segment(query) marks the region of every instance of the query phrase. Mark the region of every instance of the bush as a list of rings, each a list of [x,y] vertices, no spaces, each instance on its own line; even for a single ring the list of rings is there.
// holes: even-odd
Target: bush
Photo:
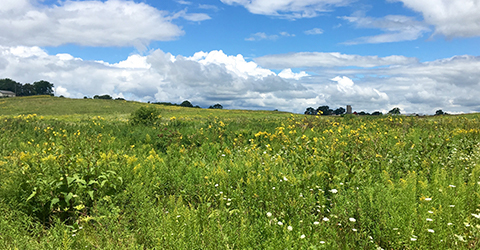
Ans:
[[[134,125],[142,124],[145,125],[152,125],[156,123],[160,118],[160,111],[157,109],[153,107],[141,107],[131,114],[131,124]]]

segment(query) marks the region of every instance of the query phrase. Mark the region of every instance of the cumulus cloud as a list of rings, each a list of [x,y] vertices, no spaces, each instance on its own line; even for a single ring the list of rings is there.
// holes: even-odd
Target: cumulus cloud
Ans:
[[[0,75],[26,84],[43,79],[52,82],[55,86],[56,94],[74,98],[106,94],[116,97],[122,97],[130,100],[180,102],[186,99],[205,108],[218,102],[227,108],[254,109],[276,109],[303,113],[306,107],[317,107],[325,104],[335,108],[351,104],[354,110],[371,112],[377,110],[386,112],[394,107],[400,107],[402,112],[411,113],[415,112],[433,114],[438,108],[450,113],[480,111],[480,71],[480,57],[470,56],[460,56],[428,62],[418,62],[415,58],[411,64],[407,64],[410,58],[364,57],[353,55],[346,55],[334,66],[309,68],[308,72],[295,70],[290,67],[285,67],[277,74],[268,68],[247,60],[241,55],[228,55],[221,51],[198,52],[190,56],[174,55],[158,50],[153,50],[144,55],[131,55],[124,60],[116,63],[109,63],[98,61],[88,61],[65,54],[51,55],[39,47],[12,47],[0,46]],[[353,64],[359,64],[362,60],[373,66],[386,64],[395,66],[383,67],[343,67],[352,64],[343,62],[352,56]]]
[[[270,55],[257,58],[255,60],[258,64],[264,67],[269,68],[281,69],[290,68],[326,67],[344,67],[351,66],[368,68],[373,67],[392,65],[405,65],[417,63],[418,59],[395,55],[386,57],[370,56],[351,55],[334,52],[330,53],[318,52],[300,52],[298,53],[294,53]]]
[[[393,1],[403,2],[405,6],[423,14],[424,20],[428,23],[435,26],[435,34],[443,35],[449,38],[458,37],[471,37],[480,36],[480,0],[449,1],[439,0],[425,0],[421,1],[413,0],[389,0]]]
[[[123,97],[131,100],[180,102],[187,99],[199,105],[208,106],[218,102],[228,108],[271,109],[275,108],[287,110],[291,104],[297,102],[299,107],[303,107],[301,103],[305,97],[312,96],[303,85],[287,77],[282,77],[267,69],[260,67],[255,63],[246,61],[242,55],[233,56],[225,54],[221,51],[199,52],[190,57],[177,56],[158,50],[151,51],[146,55],[131,55],[126,60],[112,64],[104,62],[85,61],[67,54],[50,55],[38,47],[0,47],[0,56],[6,60],[4,67],[0,67],[0,75],[11,78],[24,83],[37,81],[41,79],[51,81],[55,86],[57,95],[78,98],[100,94],[108,94],[114,97]]]
[[[291,70],[293,69],[288,68],[281,71],[278,75],[279,76],[285,79],[291,79],[300,80],[301,78],[309,76],[310,75],[305,72],[306,71],[302,71],[298,73],[295,73]]]
[[[319,15],[319,13],[331,11],[332,8],[340,6],[344,6],[354,1],[355,0],[221,0],[223,3],[231,5],[240,5],[246,8],[250,12],[254,14],[258,14],[272,16],[294,19],[303,18],[310,18]]]
[[[425,33],[430,31],[427,24],[416,20],[412,17],[397,15],[389,15],[382,18],[376,18],[363,16],[363,14],[356,14],[352,16],[345,16],[341,18],[354,24],[359,28],[370,28],[382,30],[385,33],[373,36],[362,37],[343,43],[349,45],[367,43],[383,43],[415,40],[421,37]]]
[[[28,46],[58,46],[66,44],[74,44],[86,46],[134,46],[142,50],[152,41],[165,41],[174,39],[184,34],[181,28],[172,23],[173,16],[167,12],[159,10],[144,3],[137,3],[132,1],[118,0],[96,1],[61,1],[56,5],[46,6],[38,2],[23,0],[4,0],[0,6],[0,45],[13,46],[23,45]],[[182,17],[188,20],[199,21],[209,19],[206,14],[191,14],[183,12],[177,17]]]

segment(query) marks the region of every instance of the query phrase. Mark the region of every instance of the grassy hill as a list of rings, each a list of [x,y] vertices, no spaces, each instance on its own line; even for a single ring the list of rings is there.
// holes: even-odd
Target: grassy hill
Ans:
[[[135,110],[143,106],[148,106],[155,107],[161,110],[162,116],[167,117],[177,116],[192,118],[198,118],[211,116],[238,117],[244,117],[259,118],[283,116],[290,113],[274,111],[225,110],[188,108],[184,107],[142,103],[134,101],[116,100],[90,99],[75,99],[46,96],[30,96],[28,97],[4,98],[0,100],[0,115],[18,115],[35,114],[39,116],[52,117],[67,119],[72,119],[87,118],[93,116],[102,116],[112,118],[126,119]]]

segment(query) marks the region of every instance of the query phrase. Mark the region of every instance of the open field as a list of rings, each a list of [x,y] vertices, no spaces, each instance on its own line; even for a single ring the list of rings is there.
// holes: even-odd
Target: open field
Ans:
[[[109,100],[77,100],[49,97],[0,99],[0,249],[380,249],[480,249],[480,115],[417,117],[389,116],[371,117],[318,117],[263,111],[206,110]],[[131,113],[141,107],[155,107],[160,114],[148,125],[131,125]]]

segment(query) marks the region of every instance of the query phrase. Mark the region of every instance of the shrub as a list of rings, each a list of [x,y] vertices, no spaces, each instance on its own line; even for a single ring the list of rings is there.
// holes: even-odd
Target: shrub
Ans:
[[[141,107],[131,114],[131,124],[134,125],[142,124],[145,125],[152,125],[156,123],[160,118],[160,111],[157,109],[153,107]]]

